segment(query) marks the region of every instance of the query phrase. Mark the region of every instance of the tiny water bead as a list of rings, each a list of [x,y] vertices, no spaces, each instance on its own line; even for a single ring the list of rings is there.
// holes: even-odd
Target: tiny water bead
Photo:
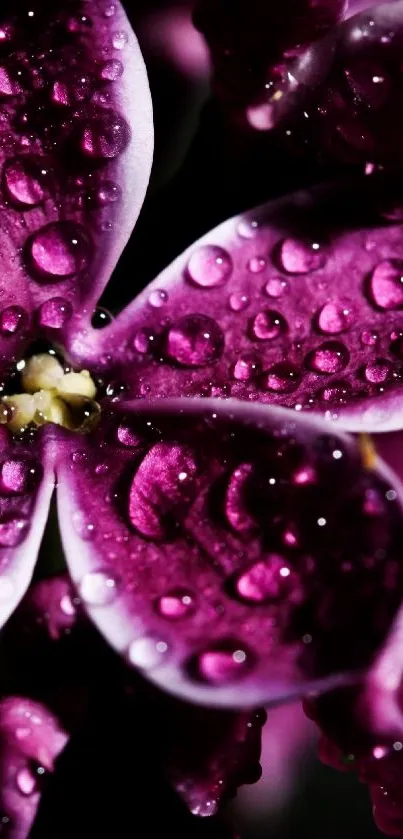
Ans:
[[[281,297],[288,291],[289,287],[287,281],[281,278],[277,277],[272,277],[267,283],[265,287],[265,294],[269,297],[271,297],[276,299]]]
[[[164,306],[168,301],[168,294],[165,290],[161,289],[156,289],[151,292],[149,296],[149,304],[154,308],[160,308]]]
[[[0,517],[0,547],[17,547],[24,540],[29,527],[29,522],[26,517],[22,516],[14,515],[10,513]]]
[[[350,305],[337,302],[328,302],[322,307],[317,316],[318,326],[321,331],[326,334],[338,334],[349,328],[353,324],[354,316]]]
[[[73,310],[71,304],[67,300],[62,297],[53,297],[44,302],[40,307],[38,311],[38,321],[40,326],[44,328],[57,330],[62,329],[71,318],[73,314]]]
[[[201,288],[215,288],[224,285],[228,280],[231,275],[233,268],[232,260],[228,252],[222,248],[215,246],[207,245],[199,248],[192,253],[187,264],[187,275],[190,281]]]
[[[84,121],[80,131],[79,142],[79,146],[82,153],[90,159],[101,160],[113,159],[122,154],[129,142],[130,138],[130,130],[128,125],[124,118],[118,114],[105,111]]]
[[[28,312],[20,306],[13,305],[3,309],[0,313],[0,332],[3,337],[12,336],[21,331],[28,324],[29,318]]]
[[[192,665],[195,669],[200,679],[216,685],[224,685],[243,678],[247,675],[250,666],[252,666],[252,657],[248,651],[241,644],[231,640],[227,640],[200,653],[196,660]]]
[[[165,355],[171,360],[184,367],[202,367],[216,361],[222,354],[224,347],[224,334],[216,321],[207,316],[194,314],[184,317],[168,330],[165,340]]]
[[[349,364],[350,356],[348,349],[343,343],[335,341],[329,341],[324,343],[309,353],[306,359],[306,364],[308,368],[317,373],[325,375],[329,375],[340,372]]]
[[[50,180],[49,163],[43,158],[26,155],[7,160],[3,168],[3,185],[8,199],[19,208],[33,208],[41,204],[50,195]]]
[[[256,274],[260,273],[265,270],[267,264],[267,260],[263,257],[256,257],[251,258],[248,263],[248,268],[251,273]]]
[[[241,312],[245,310],[249,306],[251,301],[249,296],[243,293],[239,292],[230,295],[229,300],[229,305],[230,309],[234,312]]]
[[[98,606],[100,607],[109,605],[117,598],[119,591],[118,582],[114,575],[106,571],[98,570],[86,574],[81,581],[78,588],[80,596],[85,603],[91,606]]]
[[[124,69],[122,62],[116,59],[112,59],[107,61],[101,66],[99,76],[104,81],[115,81],[122,76]]]
[[[381,262],[375,267],[369,279],[369,294],[372,301],[377,307],[383,310],[396,309],[403,306],[403,260],[393,259],[389,259]]]
[[[286,332],[288,327],[285,319],[279,312],[272,310],[265,310],[258,313],[253,320],[251,324],[251,332],[253,337],[261,341],[269,341],[279,337],[281,334]]]
[[[253,358],[246,356],[240,356],[237,360],[233,367],[232,374],[234,379],[238,381],[248,381],[259,372],[259,363]]]
[[[195,599],[193,594],[184,589],[173,590],[162,596],[157,603],[157,612],[163,617],[172,620],[182,619],[192,615],[195,609]]]
[[[34,272],[36,278],[45,282],[57,282],[64,279],[74,277],[83,272],[89,265],[92,253],[92,246],[86,231],[81,225],[72,222],[63,221],[50,223],[34,233],[28,242],[27,253],[29,266]]]
[[[235,586],[236,593],[242,600],[252,603],[262,603],[277,599],[280,597],[289,595],[290,589],[290,584],[293,580],[294,574],[290,569],[285,559],[279,555],[273,554],[266,559],[258,562],[253,565],[239,576],[236,581]]]
[[[150,670],[163,663],[169,651],[168,646],[166,642],[157,638],[144,637],[136,639],[132,642],[129,648],[128,655],[130,662],[135,666],[145,670]]]
[[[364,368],[364,376],[367,381],[373,384],[382,384],[391,376],[392,370],[392,364],[386,359],[379,358],[369,363]]]
[[[301,371],[294,365],[288,362],[278,362],[262,375],[262,387],[266,390],[282,394],[289,393],[293,391],[299,386],[301,378]]]
[[[316,271],[325,265],[326,259],[326,254],[323,246],[316,242],[310,244],[294,239],[284,239],[277,248],[277,256],[280,266],[286,273],[293,274],[306,274],[312,271]]]

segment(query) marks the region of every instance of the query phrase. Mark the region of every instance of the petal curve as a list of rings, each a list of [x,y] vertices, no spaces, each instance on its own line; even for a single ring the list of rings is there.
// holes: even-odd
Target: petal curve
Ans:
[[[183,697],[207,704],[250,707],[302,693],[314,684],[325,687],[366,665],[384,636],[400,600],[401,580],[395,557],[402,523],[399,502],[401,490],[384,466],[379,465],[377,474],[363,465],[361,452],[354,439],[332,432],[326,423],[294,415],[287,411],[228,400],[158,400],[154,403],[135,402],[105,410],[98,432],[81,443],[69,458],[59,456],[57,467],[60,529],[70,572],[88,613],[112,646],[160,686]]]

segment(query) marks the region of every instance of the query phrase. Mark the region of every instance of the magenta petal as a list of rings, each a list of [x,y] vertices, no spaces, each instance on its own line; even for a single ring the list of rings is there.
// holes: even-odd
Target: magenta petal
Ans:
[[[392,197],[363,178],[343,187],[298,194],[227,221],[191,247],[169,267],[104,331],[89,331],[85,341],[77,341],[75,350],[81,361],[92,365],[125,396],[143,397],[186,396],[220,396],[283,405],[299,411],[314,411],[350,430],[388,430],[402,427],[403,315],[403,266],[402,223],[389,223]]]
[[[112,646],[161,687],[191,700],[233,706],[254,706],[304,692],[311,684],[330,685],[332,679],[366,665],[387,633],[401,598],[400,543],[403,525],[400,508],[400,487],[381,465],[376,473],[365,467],[356,441],[335,433],[327,424],[275,409],[217,400],[157,401],[151,404],[137,402],[105,411],[98,432],[79,442],[70,457],[60,454],[57,466],[59,522],[69,568],[86,610]]]
[[[47,519],[50,501],[54,486],[54,475],[51,463],[45,460],[41,443],[36,446],[34,454],[29,443],[12,439],[2,427],[0,441],[0,627],[4,624],[27,590],[34,568],[38,551]]]
[[[1,831],[7,839],[26,839],[33,822],[39,804],[41,785],[45,774],[53,770],[55,760],[66,744],[67,737],[54,716],[39,703],[20,697],[11,697],[0,702],[0,819]]]
[[[18,304],[24,307],[27,291],[37,309],[38,325],[50,336],[57,337],[61,328],[69,326],[75,309],[83,319],[83,307],[88,305],[87,320],[130,234],[144,197],[151,165],[152,145],[152,122],[150,97],[146,73],[137,42],[120,3],[106,4],[100,0],[70,0],[60,6],[38,1],[33,11],[25,0],[0,12],[0,94],[2,113],[0,164],[1,172],[1,206],[0,259],[8,287],[18,289]]]

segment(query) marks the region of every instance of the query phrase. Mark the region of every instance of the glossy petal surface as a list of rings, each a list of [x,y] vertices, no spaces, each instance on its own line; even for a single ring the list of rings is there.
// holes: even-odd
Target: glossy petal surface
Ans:
[[[150,99],[146,73],[137,42],[119,2],[108,5],[98,0],[69,0],[56,10],[48,2],[19,0],[0,12],[0,93],[2,120],[0,131],[1,205],[0,259],[7,278],[7,287],[18,294],[11,302],[25,308],[28,295],[37,311],[36,324],[55,340],[69,325],[76,309],[78,320],[89,320],[94,306],[130,234],[143,200],[151,164],[152,146],[152,124]]]
[[[231,402],[182,400],[170,403],[133,403],[124,411],[115,403],[109,416],[106,409],[98,433],[83,440],[68,460],[61,457],[57,466],[59,519],[68,565],[86,609],[111,644],[152,680],[172,692],[199,702],[246,707],[303,692],[309,683],[329,684],[329,679],[365,665],[389,629],[392,617],[400,601],[401,581],[398,560],[402,526],[398,487],[394,488],[389,473],[374,473],[363,466],[360,449],[346,437],[338,436],[324,423],[309,421],[288,412]]]
[[[214,396],[283,405],[304,412],[318,412],[348,430],[391,430],[402,426],[403,296],[402,284],[403,268],[402,227],[391,186],[363,179],[337,189],[298,194],[226,222],[189,248],[106,329],[93,332],[75,343],[74,350],[80,362],[92,366],[110,386],[109,393],[115,397]]]

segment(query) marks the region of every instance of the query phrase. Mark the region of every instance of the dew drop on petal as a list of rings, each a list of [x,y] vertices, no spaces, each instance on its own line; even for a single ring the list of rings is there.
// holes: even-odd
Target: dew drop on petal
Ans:
[[[33,158],[28,155],[14,158],[7,160],[3,169],[3,182],[6,195],[10,202],[22,208],[29,208],[38,206],[41,203],[49,196],[49,191],[48,180],[49,174],[45,160],[41,163],[40,158]]]
[[[239,223],[237,229],[238,235],[242,238],[247,239],[251,239],[255,238],[258,232],[259,228],[259,224],[257,220],[242,219]]]
[[[109,325],[114,319],[112,314],[106,309],[102,307],[98,306],[95,310],[92,316],[91,320],[91,324],[94,329],[102,329]]]
[[[124,31],[116,31],[112,37],[112,44],[114,48],[120,51],[124,49],[128,42],[128,34]]]
[[[195,664],[196,673],[198,677],[212,684],[219,685],[224,685],[237,680],[245,676],[248,672],[251,661],[251,657],[248,651],[245,649],[243,644],[237,644],[236,641],[225,641],[200,653]]]
[[[60,329],[72,318],[73,311],[71,304],[65,299],[61,297],[54,297],[44,302],[40,307],[38,311],[38,317],[39,325],[44,328],[55,329]]]
[[[317,241],[310,244],[289,238],[282,241],[278,249],[278,258],[280,266],[283,270],[290,274],[305,274],[323,267],[326,261],[326,256],[323,248]]]
[[[28,322],[28,315],[25,309],[21,307],[12,305],[2,310],[0,314],[0,333],[5,337],[13,335],[21,331],[21,330]]]
[[[237,360],[233,366],[232,371],[233,378],[239,381],[249,381],[253,376],[257,374],[259,369],[258,364],[255,360],[249,357],[245,356],[240,356]]]
[[[73,524],[76,532],[79,537],[85,541],[90,541],[94,539],[96,535],[96,526],[94,522],[87,520],[84,514],[81,510],[77,510],[72,517]]]
[[[263,257],[254,256],[249,260],[248,264],[248,268],[251,273],[256,274],[261,273],[266,268],[267,264],[267,260]]]
[[[137,433],[133,429],[129,424],[123,422],[119,424],[117,431],[117,438],[120,443],[125,446],[131,448],[136,448],[142,443],[141,439]]]
[[[233,265],[230,255],[223,249],[216,246],[207,245],[198,248],[191,255],[187,265],[187,277],[196,285],[203,288],[214,288],[219,287],[226,283],[232,273]]]
[[[372,302],[379,308],[385,310],[394,309],[403,306],[403,260],[391,259],[380,262],[374,269],[369,279],[369,295]]]
[[[229,306],[232,311],[237,312],[241,312],[245,310],[250,304],[250,298],[245,294],[238,292],[230,295],[229,300]]]
[[[238,597],[247,602],[256,603],[261,603],[276,599],[283,595],[288,591],[290,582],[292,575],[285,559],[277,554],[272,554],[263,560],[256,563],[241,574],[236,580],[235,589]]]
[[[28,255],[30,267],[34,270],[35,274],[39,279],[56,282],[63,279],[77,275],[87,268],[91,257],[91,244],[84,229],[81,225],[70,222],[61,221],[48,224],[33,234],[28,243]]]
[[[379,335],[373,330],[363,330],[361,334],[361,342],[363,346],[376,346],[379,340]]]
[[[288,285],[287,281],[278,277],[272,277],[267,283],[264,290],[267,296],[273,298],[277,299],[281,297],[286,293],[288,289]]]
[[[353,315],[351,308],[346,303],[346,305],[336,302],[327,302],[318,313],[317,318],[318,326],[321,331],[326,334],[338,334],[349,328],[352,323]]]
[[[105,571],[94,571],[86,574],[81,581],[78,588],[80,596],[85,603],[91,606],[106,606],[112,603],[116,598],[118,594],[118,584],[116,578],[111,574]]]
[[[349,362],[350,356],[349,352],[346,346],[340,342],[336,341],[329,341],[322,344],[307,355],[306,360],[306,365],[314,372],[326,375],[337,373],[344,369]]]
[[[151,292],[149,296],[149,301],[150,305],[154,308],[160,308],[166,304],[168,300],[168,293],[164,290],[160,289],[156,289]]]
[[[194,596],[188,591],[184,589],[173,589],[158,599],[156,608],[158,612],[162,617],[174,620],[184,618],[194,613],[195,605]]]
[[[130,137],[130,130],[128,124],[122,116],[106,111],[88,119],[82,124],[79,141],[79,146],[83,154],[90,158],[98,160],[109,159],[113,159],[119,156],[124,150],[128,144]]]
[[[37,464],[31,460],[19,458],[10,458],[2,462],[0,469],[0,492],[4,494],[13,495],[17,495],[24,494],[33,484],[39,473]]]
[[[379,358],[365,365],[364,370],[364,376],[367,382],[374,384],[382,384],[388,379],[392,371],[392,365],[387,359]]]
[[[122,62],[117,59],[112,59],[105,62],[101,67],[99,72],[99,76],[101,80],[106,81],[115,81],[121,77],[123,73],[124,68]]]
[[[152,331],[146,328],[142,328],[137,331],[134,336],[133,341],[133,347],[138,353],[144,354],[148,352],[152,347],[155,337]]]
[[[253,466],[249,463],[242,463],[235,469],[230,477],[227,488],[225,499],[225,515],[230,526],[237,532],[247,532],[254,529],[256,523],[254,519],[248,511],[245,499],[247,488],[253,472]]]
[[[135,666],[147,670],[155,667],[162,663],[168,651],[168,645],[164,641],[149,637],[137,638],[132,642],[129,648],[128,655],[130,662]]]
[[[29,522],[25,517],[11,514],[6,514],[0,517],[0,547],[16,547],[23,541],[27,533],[29,526]]]
[[[300,382],[301,375],[299,369],[295,366],[288,362],[279,362],[271,367],[268,371],[265,372],[262,378],[262,387],[266,390],[278,393],[287,393],[291,392],[297,388]]]
[[[224,336],[217,322],[207,316],[194,314],[184,317],[168,330],[165,342],[165,353],[168,359],[184,367],[196,367],[208,365],[217,360],[222,354],[224,346]]]
[[[333,381],[319,391],[318,395],[321,400],[325,402],[333,402],[344,403],[348,398],[351,391],[351,384],[347,381]]]
[[[16,784],[19,791],[22,795],[29,796],[33,794],[36,790],[37,786],[37,779],[28,767],[23,767],[17,772],[16,777]]]
[[[253,320],[251,324],[251,332],[253,337],[261,341],[272,340],[278,337],[283,333],[286,332],[288,327],[285,319],[279,312],[272,310],[265,310],[258,313]]]

